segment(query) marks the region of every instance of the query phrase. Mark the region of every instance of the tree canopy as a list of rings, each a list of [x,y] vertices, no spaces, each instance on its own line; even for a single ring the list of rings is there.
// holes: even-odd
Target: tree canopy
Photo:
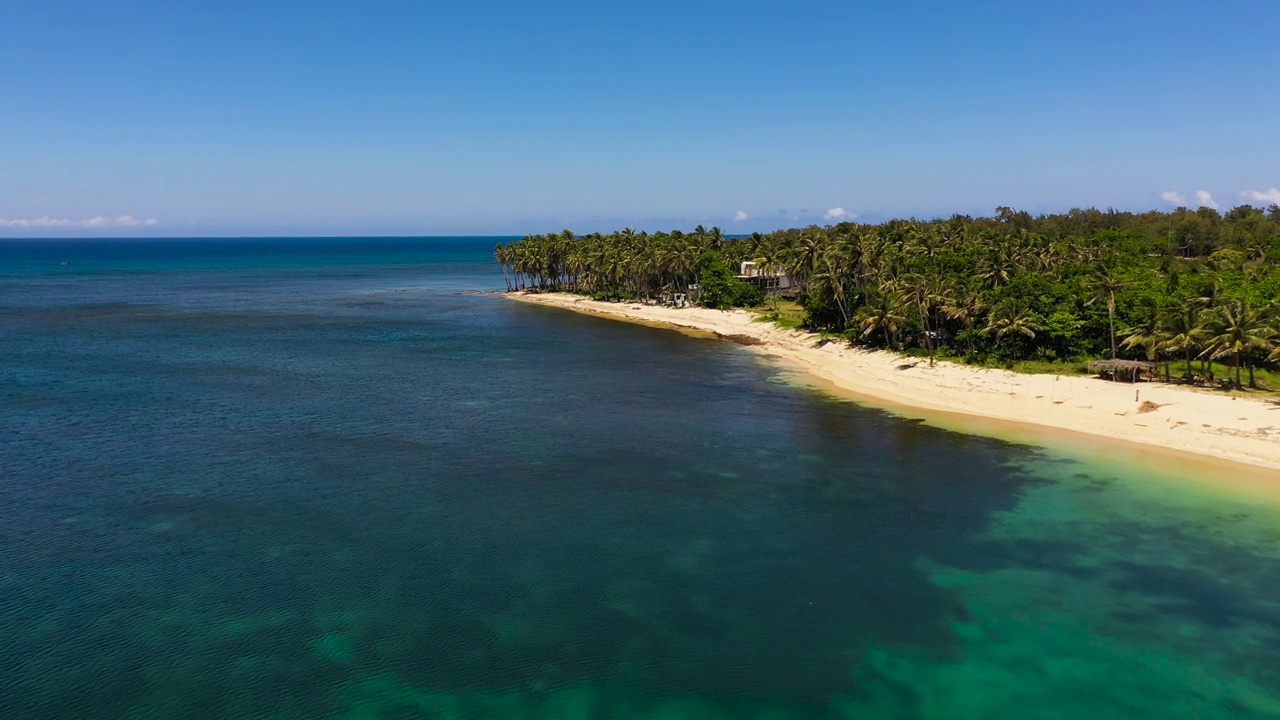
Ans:
[[[736,279],[730,269],[750,260],[765,272],[788,275],[811,329],[844,334],[854,343],[971,358],[1066,360],[1095,357],[1185,361],[1185,376],[1194,372],[1193,361],[1219,359],[1234,365],[1237,384],[1258,365],[1276,363],[1280,336],[1280,207],[1258,208],[1246,205],[1221,213],[1207,208],[1141,213],[1080,209],[1036,216],[1002,206],[990,217],[957,216],[932,220],[898,219],[876,224],[843,223],[727,238],[718,228],[650,233],[627,229],[613,233],[532,235],[494,249],[510,288],[560,289],[606,299],[654,299],[698,285],[703,303],[712,307],[758,304],[760,291]]]

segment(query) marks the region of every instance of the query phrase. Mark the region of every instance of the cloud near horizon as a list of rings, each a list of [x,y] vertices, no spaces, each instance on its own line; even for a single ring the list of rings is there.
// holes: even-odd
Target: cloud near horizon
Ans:
[[[1165,191],[1160,193],[1160,199],[1164,202],[1175,205],[1179,207],[1188,207],[1194,204],[1197,207],[1207,207],[1216,210],[1220,209],[1220,205],[1213,197],[1211,193],[1205,190],[1196,190],[1193,195],[1195,199],[1193,203],[1188,203],[1188,196],[1178,191]]]
[[[748,220],[750,216],[744,211],[738,209],[734,216],[734,221],[743,221]]]
[[[1263,191],[1255,190],[1249,190],[1241,193],[1241,197],[1256,202],[1265,202],[1280,205],[1280,188],[1273,187],[1268,190]]]
[[[1195,193],[1195,197],[1198,204],[1202,207],[1207,207],[1216,210],[1220,209],[1220,205],[1217,203],[1209,192],[1204,190],[1197,190]]]
[[[850,220],[856,218],[856,214],[848,213],[842,206],[830,209],[824,213],[824,219],[829,220],[845,219]]]
[[[62,228],[66,227],[89,228],[100,228],[153,226],[159,224],[156,218],[138,219],[130,215],[122,215],[112,218],[101,216],[80,220],[60,219],[47,216],[31,219],[15,219],[11,220],[0,218],[0,227],[21,228]]]

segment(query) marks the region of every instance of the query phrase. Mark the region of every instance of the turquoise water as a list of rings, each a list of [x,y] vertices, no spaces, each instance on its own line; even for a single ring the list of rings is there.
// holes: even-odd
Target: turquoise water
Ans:
[[[1280,505],[1273,496],[1228,492],[1131,461],[960,434],[798,388],[742,347],[477,295],[502,286],[488,239],[0,243],[0,718],[374,719],[467,718],[1227,718],[1280,716]]]

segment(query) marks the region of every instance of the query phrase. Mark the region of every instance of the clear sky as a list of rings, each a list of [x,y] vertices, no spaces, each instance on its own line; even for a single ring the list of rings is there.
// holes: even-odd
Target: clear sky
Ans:
[[[431,2],[42,0],[0,3],[0,235],[518,234],[560,229],[667,228],[717,224],[731,232],[766,230],[855,215],[869,221],[904,215],[988,214],[999,204],[1040,212],[1088,206],[1135,209],[1280,201],[1280,92],[1280,2],[1265,0],[878,2],[562,2]]]

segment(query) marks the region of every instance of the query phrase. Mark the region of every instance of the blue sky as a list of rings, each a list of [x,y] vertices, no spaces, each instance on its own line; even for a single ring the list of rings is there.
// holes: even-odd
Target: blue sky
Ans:
[[[1139,209],[1280,202],[1280,50],[1280,4],[1272,0],[1127,2],[676,2],[614,3],[544,2],[78,2],[48,1],[0,4],[0,235],[519,234],[559,229],[672,228],[704,223],[743,233],[835,219],[989,213],[999,204],[1045,213],[1082,205]]]

